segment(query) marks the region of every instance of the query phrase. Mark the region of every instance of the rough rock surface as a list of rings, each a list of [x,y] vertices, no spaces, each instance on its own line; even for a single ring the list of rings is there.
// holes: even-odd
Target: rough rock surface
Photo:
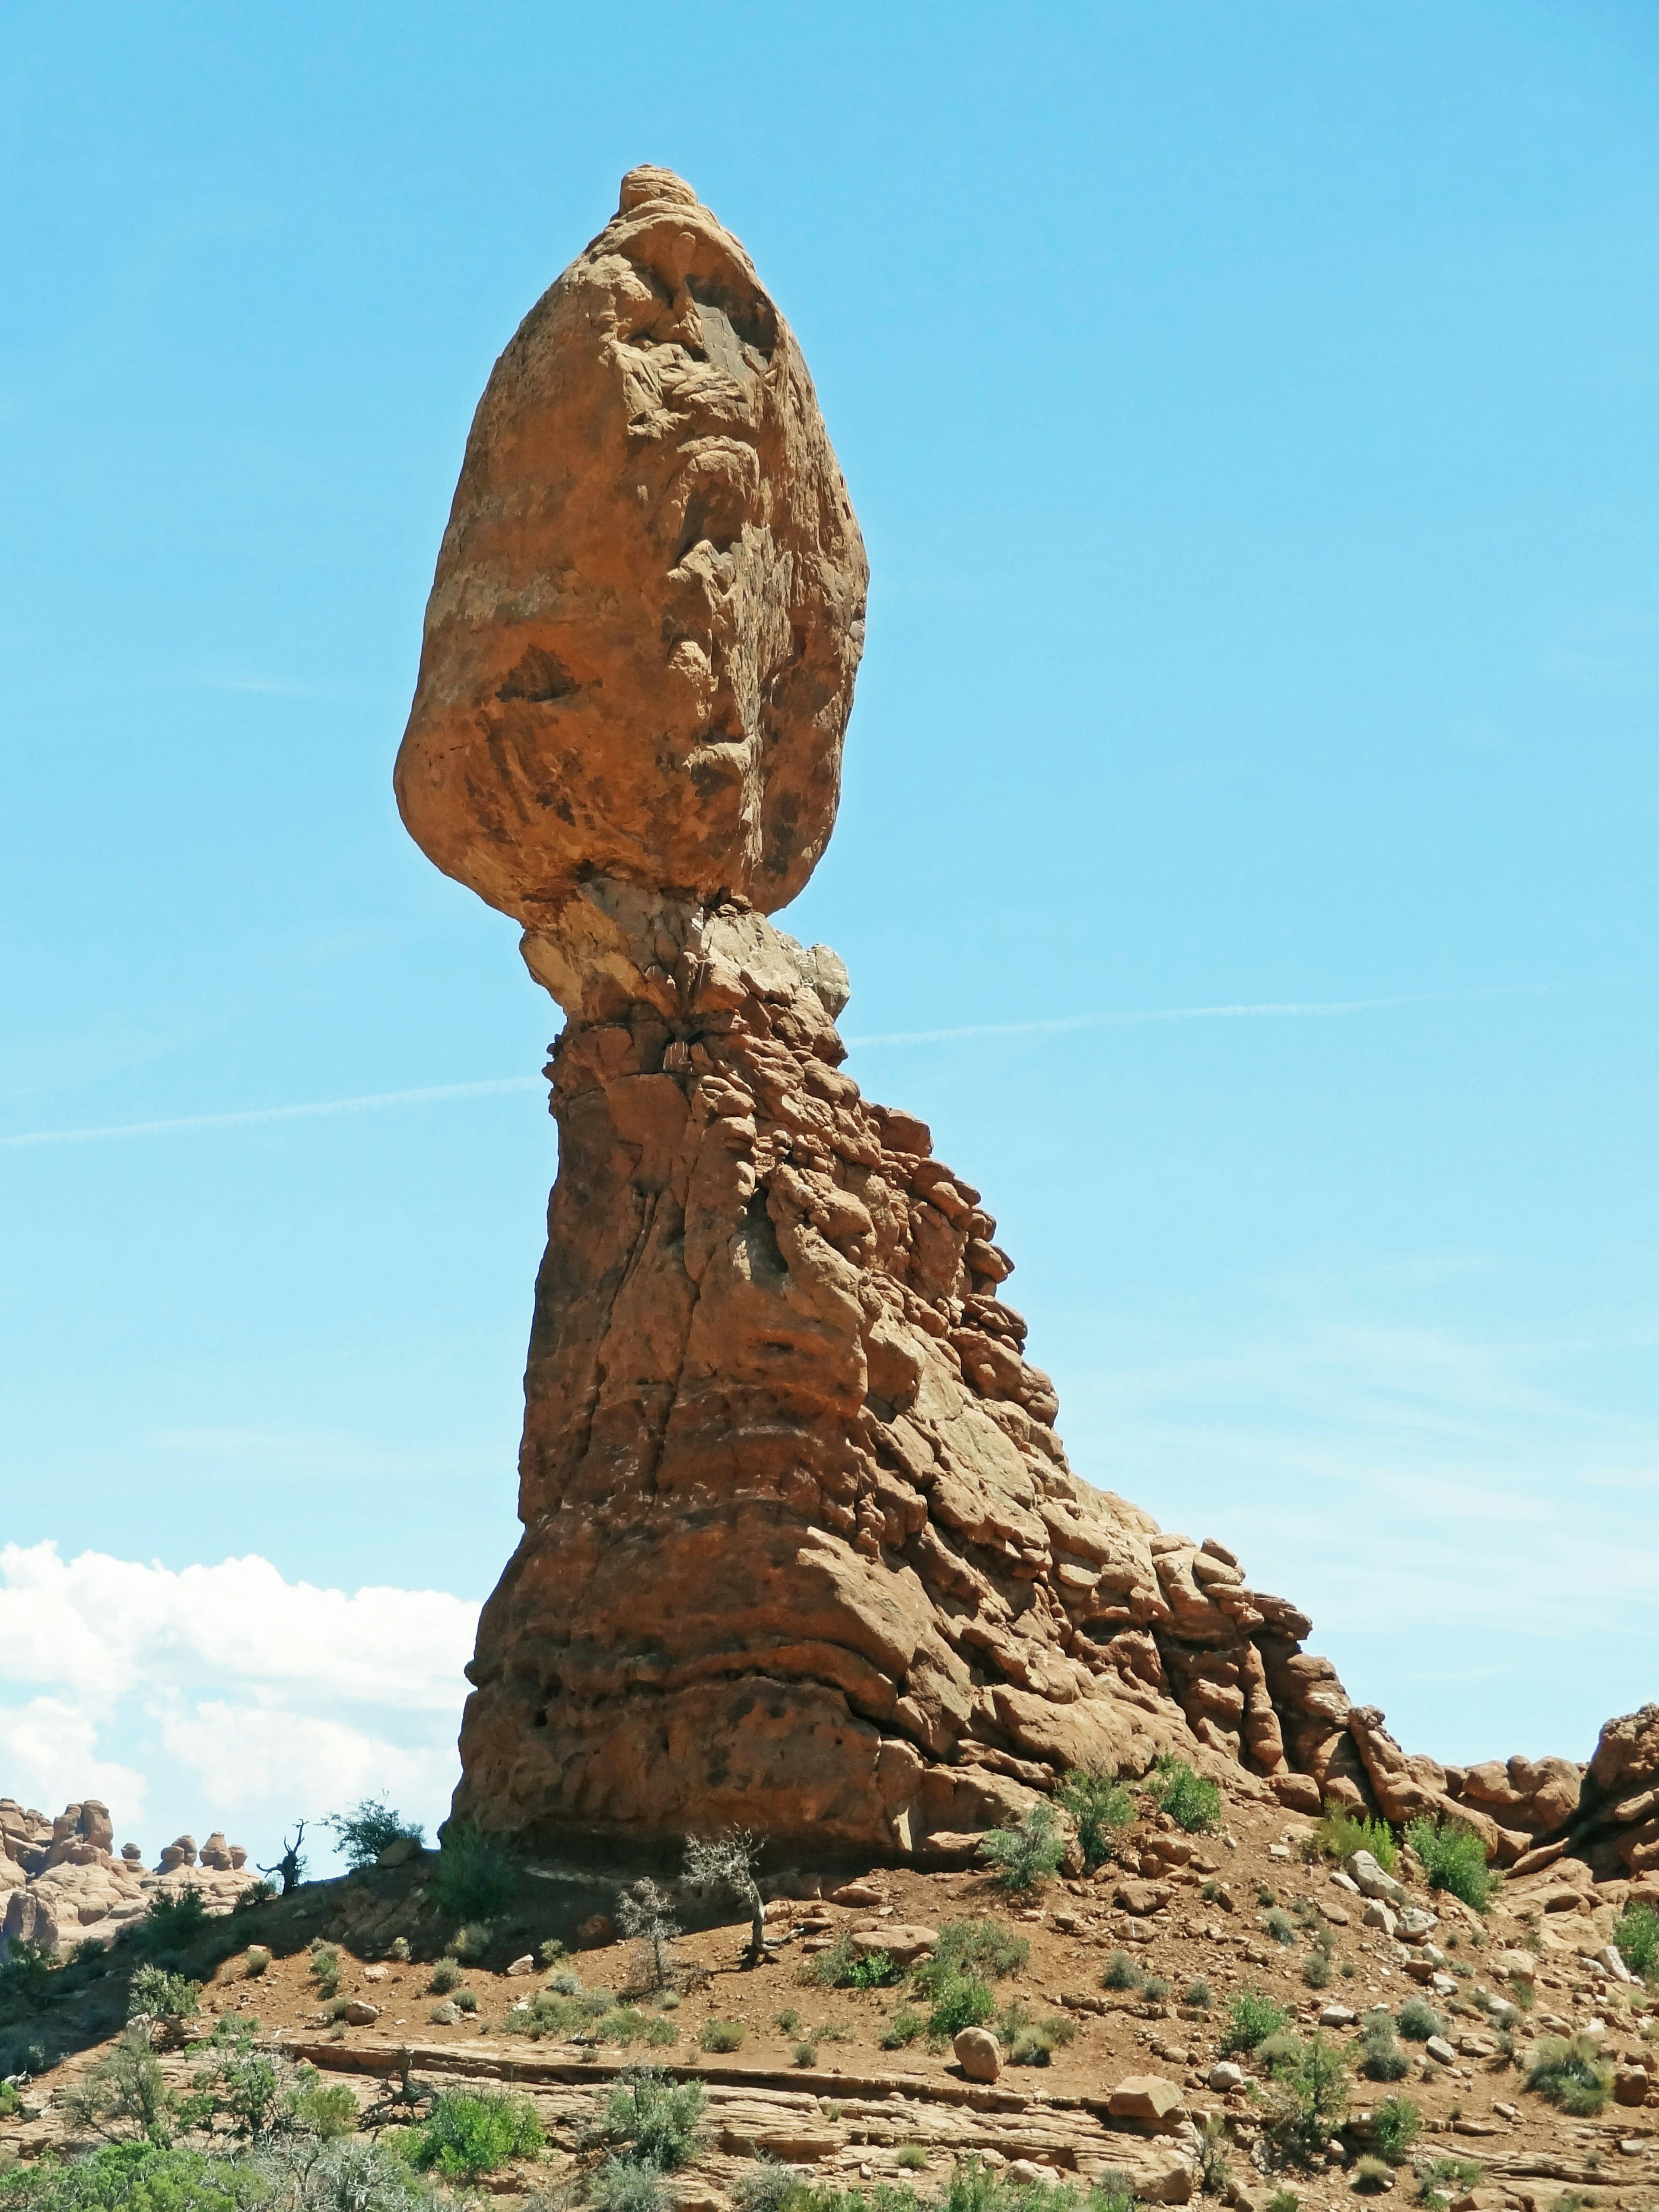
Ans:
[[[228,1911],[243,1891],[258,1879],[240,1846],[226,1846],[218,1831],[210,1841],[215,1855],[198,1863],[195,1844],[186,1836],[165,1848],[155,1872],[145,1872],[136,1845],[128,1844],[118,1855],[112,1852],[113,1830],[107,1808],[96,1799],[72,1803],[54,1820],[7,1797],[0,1799],[0,1959],[14,1942],[27,1942],[54,1954],[90,1940],[108,1944],[125,1923],[146,1912],[153,1897],[192,1887],[200,1892],[210,1912]]]
[[[796,895],[823,849],[837,809],[841,743],[861,646],[867,569],[861,540],[799,347],[741,246],[677,176],[646,167],[624,178],[617,215],[532,309],[496,365],[476,415],[428,610],[417,691],[396,771],[399,805],[412,835],[437,864],[501,908],[532,923],[591,872],[702,898],[732,890],[769,912]]]
[[[803,947],[764,919],[802,886],[830,835],[862,628],[866,568],[856,524],[797,347],[741,247],[667,171],[626,177],[617,216],[534,308],[495,370],[475,421],[428,609],[420,679],[396,775],[405,823],[436,863],[525,922],[524,957],[568,1018],[549,1067],[561,1149],[528,1360],[520,1507],[526,1534],[481,1620],[454,1812],[493,1831],[647,1852],[727,1822],[763,1828],[778,1846],[960,1863],[979,1834],[1092,1760],[1137,1775],[1166,1750],[1298,1814],[1334,1800],[1404,1821],[1419,1814],[1466,1820],[1500,1863],[1528,1864],[1577,1815],[1582,1771],[1558,1759],[1449,1768],[1406,1753],[1304,1644],[1307,1617],[1249,1587],[1231,1551],[1171,1533],[1067,1467],[1050,1378],[1025,1358],[1025,1324],[1001,1295],[1012,1266],[976,1190],[936,1158],[922,1122],[867,1100],[841,1071],[845,969],[826,946]],[[1653,1759],[1640,1750],[1640,1775],[1602,1824],[1645,1853]]]

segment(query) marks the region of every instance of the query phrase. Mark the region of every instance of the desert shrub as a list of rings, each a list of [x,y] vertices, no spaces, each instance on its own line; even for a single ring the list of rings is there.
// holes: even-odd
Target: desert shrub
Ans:
[[[927,2016],[909,2007],[900,2007],[887,2023],[881,2038],[882,2048],[891,2050],[907,2047],[923,2033],[927,2027]]]
[[[932,1995],[935,1987],[964,1972],[995,1981],[1019,1970],[1029,1961],[1030,1943],[994,1915],[978,1918],[969,1917],[947,1923],[941,1930],[931,1960],[917,1969],[913,1982],[922,1995]]]
[[[1151,1793],[1155,1803],[1188,1832],[1212,1830],[1218,1824],[1221,1804],[1220,1789],[1213,1781],[1200,1777],[1188,1763],[1164,1756],[1156,1760]]]
[[[1287,2079],[1300,2064],[1305,2047],[1293,2028],[1286,2027],[1266,2037],[1255,2049],[1253,2055],[1255,2060],[1271,2078]]]
[[[209,1917],[204,1896],[198,1888],[188,1885],[171,1893],[156,1893],[139,1925],[139,1937],[144,1950],[153,1956],[178,1954],[188,1949],[207,1928]]]
[[[1289,1913],[1281,1908],[1275,1908],[1263,1914],[1263,1925],[1266,1931],[1275,1942],[1287,1946],[1295,1941],[1297,1932],[1296,1924]]]
[[[1443,2208],[1449,2203],[1449,2191],[1455,2189],[1460,2191],[1478,2186],[1483,2170],[1478,2163],[1444,2156],[1417,2166],[1416,2176],[1419,2203],[1428,2208]]]
[[[643,1969],[647,1988],[658,1990],[668,1984],[674,1965],[672,1944],[682,1931],[670,1908],[670,1899],[653,1880],[644,1876],[620,1893],[617,1917],[623,1933],[635,1942],[637,1960]]]
[[[411,1955],[408,1937],[398,1934],[387,1947],[387,1957],[396,1962],[407,1964]]]
[[[1289,2017],[1288,2011],[1260,1991],[1246,1990],[1237,1993],[1229,2002],[1229,2024],[1223,2034],[1220,2046],[1223,2056],[1250,2051],[1285,2026]]]
[[[1059,1802],[1073,1816],[1086,1863],[1097,1867],[1113,1856],[1116,1835],[1135,1816],[1133,1794],[1104,1765],[1096,1764],[1074,1768],[1067,1774],[1055,1792]]]
[[[483,1960],[490,1945],[493,1932],[491,1923],[485,1919],[464,1922],[456,1930],[449,1948],[458,1959],[476,1963]]]
[[[829,1948],[805,1964],[801,1979],[828,1987],[843,1987],[863,1990],[889,1985],[902,1978],[902,1972],[884,1952],[861,1954],[845,1933]]]
[[[128,2017],[130,2021],[149,2021],[155,2039],[163,2042],[181,2040],[183,2020],[198,2013],[201,1984],[154,1963],[138,1969],[132,1978],[128,1990]]]
[[[1266,2212],[1299,2212],[1300,2200],[1291,2190],[1282,2187],[1271,2193],[1267,2202]]]
[[[1365,1819],[1332,1800],[1328,1803],[1310,1841],[1314,1852],[1341,1863],[1358,1849],[1369,1851],[1387,1873],[1394,1873],[1399,1853],[1392,1829],[1385,1820]]]
[[[535,2108],[528,2098],[487,2089],[476,2091],[443,2091],[437,2096],[430,2118],[413,2131],[409,2148],[410,2162],[421,2170],[433,2170],[446,2179],[472,2179],[495,2171],[514,2158],[537,2155],[544,2138]]]
[[[587,2193],[590,2203],[599,2212],[671,2212],[672,2201],[659,2168],[653,2161],[611,2157],[605,2161],[591,2181]]]
[[[926,2148],[919,2143],[907,2143],[899,2146],[895,2154],[895,2162],[902,2170],[918,2171],[925,2169],[928,2163],[929,2154]]]
[[[1047,2065],[1054,2049],[1068,2046],[1077,2033],[1075,2022],[1063,2015],[1035,2016],[1019,1998],[1012,1999],[996,2017],[995,2031],[1012,2064]]]
[[[130,2027],[109,2050],[84,2070],[63,2094],[61,2107],[71,2136],[137,2139],[161,2148],[169,2147],[198,2114],[183,2112],[179,2097],[168,2088],[148,2034],[143,2027]]]
[[[1626,1905],[1613,1931],[1613,1940],[1629,1970],[1646,1979],[1659,1971],[1659,1911],[1650,1905],[1638,1903]]]
[[[699,2038],[700,2046],[705,2052],[721,2054],[733,2052],[741,2047],[746,2032],[743,2024],[736,2021],[708,2021],[703,2027]]]
[[[1150,2003],[1161,2003],[1169,1996],[1170,1986],[1167,1980],[1157,1976],[1149,1976],[1143,1985],[1143,1995]]]
[[[1304,1982],[1308,1987],[1318,1990],[1328,1987],[1332,1978],[1331,1952],[1328,1947],[1319,1947],[1310,1952],[1303,1961],[1302,1972]]]
[[[803,2039],[796,2044],[792,2053],[792,2063],[799,2068],[814,2068],[817,2063],[818,2052],[817,2045],[809,2039]]]
[[[1386,2010],[1377,2009],[1367,2014],[1362,2024],[1360,2071],[1369,2079],[1378,2081],[1390,2081],[1403,2079],[1410,2069],[1410,2060],[1399,2045],[1394,2018]]]
[[[48,2157],[0,2172],[0,2205],[12,2212],[243,2212],[267,2197],[270,2185],[252,2163],[181,2146],[162,2146],[147,2142],[108,2144],[86,2155],[62,2160]]]
[[[1599,2046],[1591,2038],[1577,2037],[1571,2039],[1548,2038],[1538,2044],[1524,2085],[1539,2093],[1574,2117],[1596,2118],[1605,2107],[1611,2089],[1612,2069],[1601,2059]]]
[[[0,2118],[10,2118],[17,2117],[23,2111],[23,2102],[21,2092],[14,2083],[8,2080],[0,2080]]]
[[[1183,2002],[1189,2006],[1207,2010],[1212,2001],[1212,1988],[1207,1978],[1200,1974],[1193,1978],[1183,1992]]]
[[[322,1824],[334,1832],[340,1852],[352,1869],[373,1865],[385,1849],[393,1842],[406,1838],[421,1845],[424,1841],[424,1831],[421,1825],[405,1820],[399,1813],[380,1802],[365,1798],[350,1813],[330,1814]]]
[[[1392,2096],[1378,2102],[1372,2113],[1372,2138],[1381,2156],[1392,2166],[1405,2162],[1421,2128],[1421,2113],[1416,2104],[1407,2097]]]
[[[965,2027],[981,2025],[994,2015],[997,2006],[990,1986],[973,1974],[959,1972],[934,1990],[927,2030],[931,2039],[947,2040]]]
[[[1408,2040],[1424,2042],[1444,2033],[1446,2023],[1438,2012],[1422,1997],[1414,1996],[1407,1999],[1401,2008],[1397,2018],[1399,2033]]]
[[[1352,2185],[1355,2192],[1362,2194],[1376,2194],[1391,2186],[1393,2179],[1389,2163],[1377,2155],[1362,2155],[1356,2162]]]
[[[471,1826],[450,1822],[443,1834],[432,1887],[441,1909],[456,1918],[487,1920],[503,1911],[511,1901],[516,1887],[514,1865],[502,1848]]]
[[[1473,1830],[1455,1822],[1438,1825],[1422,1816],[1408,1824],[1405,1839],[1422,1863],[1431,1890],[1445,1890],[1477,1911],[1485,1911],[1502,1878],[1487,1866],[1485,1845]]]
[[[463,1987],[453,1990],[451,2001],[458,2011],[465,2014],[475,2014],[478,2008],[478,2000],[476,1993],[468,1988]]]
[[[248,1948],[245,1959],[245,1973],[248,1978],[257,1978],[266,1972],[271,1964],[272,1952],[263,1945],[252,1945]]]
[[[1145,1977],[1142,1969],[1121,1948],[1112,1952],[1103,1977],[1103,1987],[1120,1991],[1139,1990],[1144,1985]]]
[[[1039,1887],[1057,1871],[1065,1855],[1065,1844],[1058,1832],[1055,1813],[1047,1803],[1037,1803],[1028,1808],[1018,1826],[993,1832],[981,1838],[978,1854],[992,1866],[1003,1887],[1012,1894],[1023,1895]]]
[[[1326,2143],[1347,2112],[1349,2095],[1346,2063],[1342,2051],[1317,2031],[1285,2079],[1291,2100],[1288,2108],[1273,2123],[1274,2136],[1286,2155],[1306,2160],[1323,2154]]]
[[[674,2085],[656,2069],[637,2067],[620,2078],[612,2091],[605,2114],[609,2134],[628,2144],[633,2159],[652,2163],[659,2172],[672,2171],[685,2161],[694,2148],[708,2097],[702,2083],[693,2081]]]
[[[432,1968],[428,1984],[429,1993],[439,1996],[446,1996],[458,1985],[462,1977],[462,1970],[459,1961],[453,1957],[446,1955],[435,1961]]]
[[[341,1972],[340,1954],[333,1944],[319,1940],[312,1944],[308,1970],[310,1977],[316,1982],[319,1993],[325,1999],[331,1998],[337,1992]]]
[[[50,1978],[53,1970],[52,1958],[44,1949],[24,1939],[10,1942],[8,1956],[0,1965],[0,2001],[15,2001],[33,2010],[46,2002],[50,1991]]]

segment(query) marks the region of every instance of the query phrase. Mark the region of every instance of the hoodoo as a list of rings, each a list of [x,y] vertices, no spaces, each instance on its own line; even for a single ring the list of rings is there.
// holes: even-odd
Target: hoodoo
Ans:
[[[765,919],[800,890],[829,840],[861,637],[867,572],[860,537],[799,346],[740,246],[675,175],[647,167],[623,179],[619,212],[532,309],[494,370],[474,422],[428,606],[418,686],[396,775],[404,820],[434,862],[524,924],[523,957],[566,1016],[549,1071],[561,1146],[526,1369],[519,1545],[483,1615],[462,1735],[457,1816],[544,1846],[564,1842],[629,1862],[731,1821],[766,1832],[780,1851],[949,1861],[1084,1763],[1140,1774],[1164,1750],[1226,1778],[1233,1791],[1310,1811],[1330,1797],[1404,1816],[1455,1809],[1510,1861],[1572,1817],[1580,1771],[1562,1760],[1462,1772],[1407,1756],[1301,1643],[1310,1625],[1290,1603],[1252,1589],[1228,1548],[1172,1534],[1067,1466],[1050,1378],[1026,1358],[1026,1324],[1002,1295],[1012,1267],[978,1190],[936,1158],[922,1121],[870,1102],[841,1070],[845,969]]]

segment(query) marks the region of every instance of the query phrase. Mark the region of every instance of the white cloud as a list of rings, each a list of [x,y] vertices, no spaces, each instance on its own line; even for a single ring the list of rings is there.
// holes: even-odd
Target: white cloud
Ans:
[[[123,1834],[149,1814],[158,1844],[182,1827],[246,1829],[238,1838],[264,1856],[282,1827],[375,1794],[431,1825],[441,1817],[455,1770],[454,1742],[478,1607],[447,1593],[370,1587],[350,1593],[290,1581],[258,1555],[176,1571],[88,1552],[66,1561],[51,1544],[0,1547],[0,1680],[34,1694],[0,1708],[0,1790],[49,1810],[84,1794],[105,1797]]]

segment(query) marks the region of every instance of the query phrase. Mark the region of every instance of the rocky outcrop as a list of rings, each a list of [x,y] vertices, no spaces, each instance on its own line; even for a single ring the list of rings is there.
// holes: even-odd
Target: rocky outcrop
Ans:
[[[89,1940],[108,1944],[126,1923],[146,1912],[153,1898],[188,1887],[199,1891],[210,1912],[229,1911],[242,1892],[258,1879],[240,1846],[228,1847],[216,1832],[212,1857],[185,1836],[163,1850],[156,1870],[146,1872],[136,1844],[112,1853],[113,1829],[106,1807],[94,1799],[70,1804],[54,1821],[9,1798],[0,1798],[0,1959],[13,1942],[28,1942],[51,1953],[69,1950]]]
[[[1608,1722],[1601,1730],[1597,1747],[1585,1772],[1581,1796],[1562,1826],[1573,1850],[1586,1856],[1595,1873],[1603,1877],[1631,1876],[1659,1885],[1659,1705],[1649,1704],[1633,1714]]]
[[[1452,1769],[1406,1753],[1304,1643],[1307,1616],[1251,1587],[1230,1549],[1180,1535],[1073,1474],[1055,1429],[1057,1399],[1004,1291],[1013,1267],[977,1190],[936,1157],[921,1121],[867,1100],[842,1070],[845,969],[826,946],[803,947],[765,919],[802,886],[830,835],[861,634],[866,574],[860,534],[797,346],[744,252],[677,177],[646,168],[624,179],[618,214],[532,311],[496,366],[474,422],[428,607],[419,683],[396,775],[404,820],[434,862],[526,923],[524,957],[567,1017],[549,1068],[561,1147],[526,1372],[519,1547],[481,1620],[454,1811],[489,1829],[644,1853],[729,1822],[765,1830],[781,1849],[951,1859],[1080,1764],[1138,1774],[1166,1750],[1301,1812],[1325,1803],[1468,1820],[1498,1858],[1516,1860],[1575,1804],[1578,1771],[1562,1760]]]

